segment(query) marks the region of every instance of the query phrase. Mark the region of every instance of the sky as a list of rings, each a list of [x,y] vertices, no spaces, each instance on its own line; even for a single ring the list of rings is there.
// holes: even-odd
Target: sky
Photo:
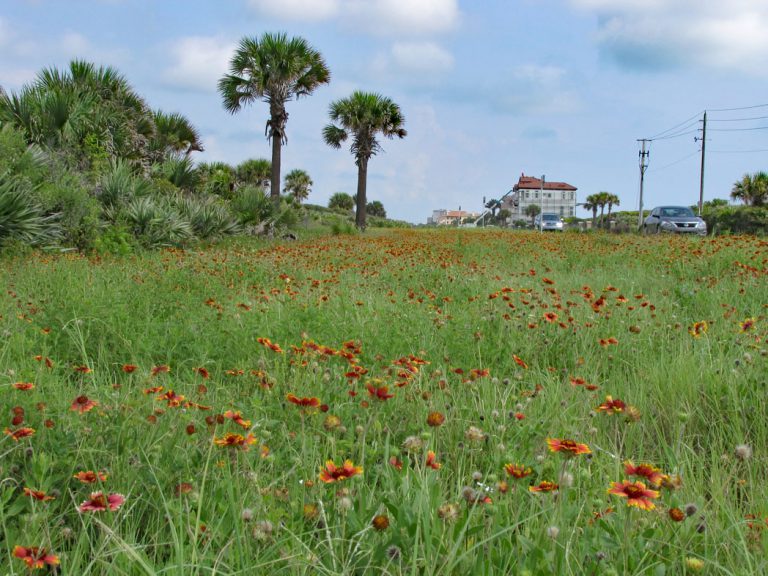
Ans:
[[[271,31],[302,37],[322,54],[331,72],[331,82],[304,99],[288,102],[288,143],[283,149],[283,174],[295,168],[306,170],[314,182],[308,202],[325,205],[333,192],[356,192],[357,169],[348,148],[333,150],[321,140],[330,104],[359,90],[382,94],[400,105],[408,134],[403,140],[382,140],[383,151],[369,161],[368,200],[381,200],[391,218],[423,223],[437,209],[481,210],[483,199],[499,198],[515,185],[521,173],[576,185],[578,203],[590,194],[605,190],[619,196],[622,210],[637,210],[639,189],[638,139],[652,138],[643,199],[646,210],[660,204],[695,205],[700,197],[702,114],[707,111],[704,199],[727,198],[735,180],[768,166],[768,0],[169,0],[0,0],[0,87],[16,92],[42,69],[81,59],[118,69],[153,108],[184,114],[200,131],[205,149],[194,160],[238,163],[249,158],[271,158],[271,150],[264,133],[269,107],[260,101],[233,115],[224,110],[217,86],[240,39]]]

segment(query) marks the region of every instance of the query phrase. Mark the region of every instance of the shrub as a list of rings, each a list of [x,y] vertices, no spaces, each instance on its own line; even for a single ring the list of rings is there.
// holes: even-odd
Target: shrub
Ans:
[[[236,216],[232,214],[225,204],[211,196],[193,197],[180,197],[176,199],[175,204],[182,216],[189,221],[196,236],[202,239],[236,234],[243,231]]]
[[[140,197],[131,201],[122,214],[134,234],[141,243],[148,247],[153,247],[173,245],[178,246],[194,237],[194,232],[191,223],[187,220],[172,206],[167,201],[157,200],[151,197]]]
[[[274,206],[270,198],[266,194],[262,188],[254,186],[245,186],[237,190],[235,197],[231,204],[231,208],[238,218],[241,224],[246,225],[256,225],[272,217],[274,210]]]
[[[768,235],[768,207],[750,206],[727,206],[729,207],[712,208],[703,212],[702,216],[707,223],[707,228],[711,234],[745,234]]]
[[[0,176],[0,244],[13,239],[32,245],[38,245],[52,242],[59,238],[61,232],[57,221],[58,215],[46,215],[42,207],[35,201],[32,190],[28,184],[18,179],[5,174]]]

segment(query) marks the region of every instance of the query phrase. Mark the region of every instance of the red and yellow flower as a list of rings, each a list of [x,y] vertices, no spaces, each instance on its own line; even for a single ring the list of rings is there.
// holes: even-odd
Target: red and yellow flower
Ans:
[[[95,407],[99,405],[98,402],[89,398],[85,395],[80,395],[73,401],[69,410],[78,412],[82,414],[91,411]]]
[[[649,511],[654,509],[655,505],[652,500],[658,498],[660,493],[654,490],[648,489],[643,482],[631,482],[626,480],[620,483],[618,482],[612,482],[610,487],[608,493],[627,499],[627,505],[637,507],[641,509]]]
[[[6,428],[4,429],[4,433],[10,436],[14,441],[18,441],[24,438],[33,436],[35,433],[35,429],[30,427],[23,427],[13,430]]]
[[[609,415],[616,413],[624,412],[626,408],[626,404],[621,400],[617,399],[613,400],[612,396],[608,395],[603,403],[596,408],[596,412],[604,412]]]
[[[35,384],[30,382],[17,382],[13,384],[12,383],[13,389],[14,388],[21,391],[27,391],[35,388]]]
[[[107,480],[108,476],[105,472],[96,472],[88,470],[88,471],[81,471],[73,475],[73,479],[74,478],[85,484],[90,484],[98,482],[103,482]]]
[[[625,473],[629,476],[636,476],[645,478],[652,486],[659,486],[667,476],[659,469],[647,463],[640,464],[636,466],[630,461],[626,461],[624,464]]]
[[[99,491],[91,493],[90,499],[83,502],[78,509],[81,512],[99,512],[108,510],[111,511],[115,511],[120,508],[125,501],[125,497],[123,495],[115,493],[111,494],[105,494]]]
[[[394,394],[389,393],[388,387],[384,386],[378,387],[370,383],[366,384],[366,388],[370,396],[373,398],[384,401],[394,397]]]
[[[47,566],[56,566],[60,564],[58,556],[49,553],[45,548],[31,547],[24,547],[16,545],[13,550],[13,556],[23,561],[30,570],[35,569],[43,569]]]
[[[247,430],[251,427],[251,421],[244,419],[239,411],[228,410],[223,414],[224,418],[231,419],[235,423]]]
[[[542,493],[551,492],[559,489],[559,485],[553,482],[545,480],[536,485],[532,485],[528,487],[529,492]]]
[[[44,502],[53,500],[56,498],[42,491],[35,490],[27,487],[24,487],[23,491],[24,495],[29,497],[35,500]]]
[[[319,407],[321,403],[319,398],[315,397],[298,397],[291,393],[286,394],[286,400],[291,403],[302,408],[315,408]]]
[[[333,460],[328,459],[326,462],[324,468],[322,468],[319,475],[319,479],[326,483],[331,483],[350,478],[363,473],[363,468],[360,466],[355,466],[351,460],[345,460],[342,466],[336,466]]]
[[[214,438],[214,444],[223,447],[243,448],[242,450],[247,451],[251,445],[257,442],[257,439],[251,434],[249,434],[245,437],[239,434],[229,433],[219,438]]]
[[[532,474],[532,469],[523,465],[509,463],[504,466],[504,468],[507,474],[517,479],[521,479],[526,477]]]
[[[688,330],[689,334],[693,337],[697,339],[701,337],[708,332],[708,323],[705,321],[698,321],[693,324]]]
[[[551,452],[561,452],[570,455],[590,454],[591,452],[590,448],[585,444],[576,442],[569,439],[558,439],[548,438],[546,441]]]
[[[437,462],[435,451],[429,450],[426,457],[425,465],[435,470],[439,470],[443,464]]]

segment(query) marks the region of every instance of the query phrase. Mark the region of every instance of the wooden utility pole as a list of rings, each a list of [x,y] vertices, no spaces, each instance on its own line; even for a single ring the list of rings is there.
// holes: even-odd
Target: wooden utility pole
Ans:
[[[703,117],[703,124],[701,142],[701,161],[700,184],[700,196],[698,206],[698,215],[701,216],[703,209],[704,184],[705,166],[706,129],[707,125],[707,113],[705,109]]]
[[[642,143],[642,149],[639,153],[640,177],[639,206],[638,229],[642,230],[644,218],[643,207],[643,198],[644,174],[648,166],[649,151],[646,151],[646,144],[651,140],[645,139],[637,140]]]

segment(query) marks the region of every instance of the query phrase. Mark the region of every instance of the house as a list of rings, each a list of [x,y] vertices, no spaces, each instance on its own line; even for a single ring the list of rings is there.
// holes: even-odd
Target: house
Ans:
[[[527,176],[523,173],[509,195],[502,202],[502,207],[510,211],[512,220],[525,220],[531,218],[525,214],[527,206],[534,204],[538,205],[543,213],[554,213],[564,218],[574,216],[576,212],[576,187],[564,182],[557,182],[531,176]]]
[[[468,221],[473,221],[481,215],[475,212],[470,212],[459,209],[460,210],[452,210],[440,209],[438,210],[434,210],[432,216],[427,219],[427,224],[431,224],[441,226],[459,225]]]

